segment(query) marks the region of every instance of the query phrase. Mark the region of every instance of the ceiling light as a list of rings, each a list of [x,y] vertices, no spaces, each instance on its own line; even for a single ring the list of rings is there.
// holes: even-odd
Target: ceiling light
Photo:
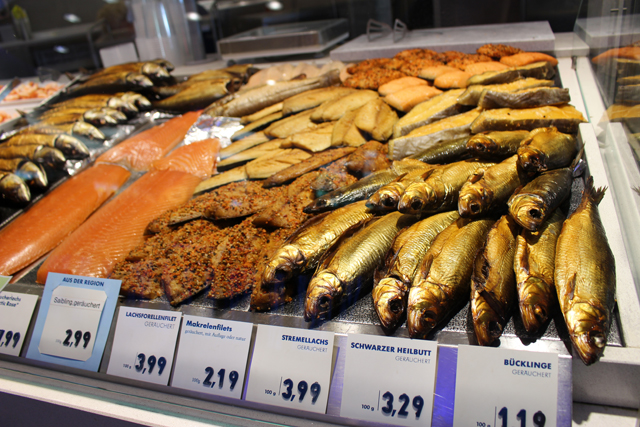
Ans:
[[[80,23],[81,21],[80,17],[72,13],[68,13],[63,16],[63,18],[67,21],[71,23]]]
[[[267,8],[268,9],[274,11],[278,11],[283,9],[283,4],[279,1],[269,1],[266,6]]]

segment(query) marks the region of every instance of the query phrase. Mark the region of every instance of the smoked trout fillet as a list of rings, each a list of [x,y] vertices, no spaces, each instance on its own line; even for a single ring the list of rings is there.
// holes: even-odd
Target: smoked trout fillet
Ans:
[[[37,283],[45,283],[49,271],[85,276],[107,278],[116,263],[122,261],[130,251],[143,242],[145,229],[150,222],[166,211],[177,207],[187,202],[202,179],[203,173],[211,173],[217,153],[218,144],[210,140],[204,141],[181,147],[165,159],[153,164],[151,171],[144,175],[97,212],[65,240],[45,261],[37,272]],[[208,157],[210,161],[202,161],[202,157]]]
[[[181,142],[189,129],[196,121],[200,114],[200,111],[186,113],[131,137],[105,152],[96,159],[96,163],[113,163],[122,165],[135,172],[147,171],[153,162],[163,157]]]
[[[0,275],[11,275],[26,267],[57,246],[124,184],[128,179],[131,173],[121,166],[104,164],[94,166],[67,180],[0,231]]]

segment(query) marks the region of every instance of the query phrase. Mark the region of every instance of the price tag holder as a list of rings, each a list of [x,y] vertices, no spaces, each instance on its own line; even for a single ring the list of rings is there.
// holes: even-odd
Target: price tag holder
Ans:
[[[558,354],[460,345],[458,349],[454,419],[454,426],[505,427],[517,426],[546,427],[555,426],[557,422],[558,376]]]
[[[9,282],[11,280],[12,276],[4,276],[0,275],[0,292],[4,291],[3,290]]]
[[[97,372],[100,364],[117,302],[121,282],[117,280],[49,273],[46,282],[34,330],[27,353],[28,358]]]
[[[241,399],[244,381],[253,325],[249,323],[184,315],[172,381],[171,386],[209,394]]]
[[[38,299],[38,295],[31,295],[19,293],[7,292],[0,292],[0,354],[19,356]]]
[[[342,398],[340,416],[394,425],[409,426],[430,426],[437,364],[437,343],[430,341],[422,341],[391,337],[354,334],[349,334],[347,344]]]
[[[245,398],[246,400],[270,405],[325,414],[329,394],[334,335],[330,332],[297,329],[259,324],[256,337]]]
[[[115,334],[113,341],[111,356],[107,370],[107,374],[163,385],[168,385],[173,362],[176,344],[182,313],[173,311],[155,310],[120,306],[119,310]]]

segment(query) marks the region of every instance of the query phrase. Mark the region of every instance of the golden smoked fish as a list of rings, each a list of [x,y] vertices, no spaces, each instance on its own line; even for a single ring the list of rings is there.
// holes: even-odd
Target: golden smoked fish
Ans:
[[[529,131],[507,131],[499,132],[499,131],[477,134],[468,139],[466,147],[471,153],[481,156],[502,157],[500,158],[509,157],[517,153],[517,151],[522,141],[529,136]]]
[[[498,164],[485,169],[481,169],[471,176],[467,182],[460,188],[458,203],[458,211],[462,217],[476,217],[499,207],[505,203],[517,188],[526,182],[526,177],[518,170],[517,163],[518,156],[515,155]]]
[[[469,298],[470,280],[473,269],[475,255],[484,242],[486,236],[494,221],[486,219],[474,220],[460,218],[440,233],[432,244],[416,274],[415,278],[409,293],[407,313],[407,327],[412,338],[426,338],[436,325],[440,323],[466,302]]]
[[[373,217],[373,213],[366,208],[364,200],[336,210],[328,214],[315,217],[301,226],[273,256],[267,264],[262,274],[260,283],[253,291],[250,304],[251,310],[260,311],[268,311],[285,302],[285,282],[295,274],[303,273],[316,267],[320,259],[340,238],[344,233],[368,220]]]
[[[469,153],[467,146],[468,136],[463,137],[441,142],[409,157],[430,164],[441,164],[450,163],[454,161],[465,159]]]
[[[479,344],[485,346],[491,344],[501,336],[504,328],[517,301],[515,276],[513,266],[516,247],[516,237],[520,228],[509,215],[503,215],[494,225],[489,232],[484,245],[476,257],[471,283],[471,311],[474,330]]]
[[[518,149],[518,164],[524,170],[528,172],[540,172],[567,166],[571,163],[577,152],[576,138],[571,135],[560,132],[554,127],[534,129],[527,138],[523,141]]]
[[[537,128],[553,126],[562,132],[569,133],[577,133],[579,124],[586,121],[582,114],[572,106],[567,104],[560,106],[548,106],[520,109],[501,108],[483,111],[473,122],[470,127],[470,131],[474,134],[489,131],[526,130],[533,130]]]
[[[537,334],[551,317],[553,309],[557,302],[557,294],[554,283],[554,269],[556,250],[556,244],[565,216],[557,209],[538,231],[534,232],[524,229],[516,239],[516,252],[514,262],[514,269],[516,277],[519,309],[525,330],[532,334]]]
[[[407,187],[414,183],[423,181],[425,174],[437,166],[433,166],[425,169],[417,169],[403,174],[399,176],[393,181],[385,185],[375,192],[367,201],[367,207],[377,212],[387,212],[397,210],[400,201]]]
[[[341,245],[333,255],[328,257],[318,268],[307,288],[304,316],[306,321],[329,317],[344,303],[350,303],[356,300],[360,294],[371,287],[374,270],[383,260],[397,234],[404,228],[414,223],[418,217],[393,212],[373,222],[354,234],[351,238]]]
[[[472,174],[473,174],[479,169],[487,168],[495,165],[495,163],[489,162],[481,162],[473,160],[465,160],[446,165],[441,166],[433,170],[430,175],[426,176],[423,182],[417,182],[408,186],[401,199],[398,205],[399,212],[417,214],[423,212],[436,212],[446,210],[455,209],[457,205],[460,190]]]
[[[398,326],[406,310],[408,294],[419,264],[430,247],[437,235],[459,217],[458,213],[454,211],[434,215],[411,226],[397,236],[387,256],[385,267],[375,273],[375,283],[372,294],[375,309],[383,327],[387,329],[393,329]]]
[[[514,219],[523,227],[531,231],[537,231],[556,209],[571,193],[571,187],[573,182],[574,172],[572,168],[563,168],[545,172],[523,187],[519,192],[513,194],[508,201],[509,212]]]
[[[613,318],[616,288],[615,261],[606,236],[597,208],[604,195],[605,188],[594,189],[593,180],[590,176],[585,185],[580,205],[567,219],[562,228],[557,244],[554,276],[560,308],[563,314],[571,340],[578,354],[586,365],[596,362],[603,352],[607,341],[607,337]]]

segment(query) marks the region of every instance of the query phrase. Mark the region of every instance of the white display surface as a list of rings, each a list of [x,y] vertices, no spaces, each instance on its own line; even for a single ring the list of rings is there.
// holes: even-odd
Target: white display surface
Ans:
[[[454,419],[454,426],[493,427],[521,426],[550,427],[557,425],[558,371],[558,354],[503,349],[497,348],[459,345],[458,350]]]
[[[437,344],[432,341],[410,340],[403,338],[356,334],[349,334],[347,344],[345,370],[340,416],[403,426],[430,426],[435,382],[437,355]]]
[[[171,386],[204,393],[241,399],[244,381],[253,325],[249,323],[185,315],[181,330],[177,356]]]
[[[334,335],[330,332],[297,329],[266,325],[258,325],[245,400],[271,405],[325,414],[330,385]]]
[[[182,313],[177,312],[126,307],[120,307],[107,374],[158,384],[168,385]]]
[[[0,354],[5,354],[15,356],[19,356],[38,299],[37,295],[31,295],[19,293],[7,292],[0,292]]]

